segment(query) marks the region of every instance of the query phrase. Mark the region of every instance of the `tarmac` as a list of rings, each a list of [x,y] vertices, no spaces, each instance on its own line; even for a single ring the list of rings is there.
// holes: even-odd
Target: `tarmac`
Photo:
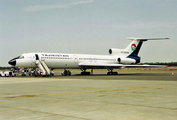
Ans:
[[[177,71],[120,71],[118,75],[106,75],[107,70],[96,70],[93,75],[89,75],[85,76],[78,75],[79,70],[74,70],[71,76],[60,76],[60,70],[55,71],[55,76],[51,77],[31,77],[27,76],[7,77],[0,77],[0,120],[47,120],[117,120],[119,119],[124,120],[135,120],[139,119],[150,120],[177,120]]]

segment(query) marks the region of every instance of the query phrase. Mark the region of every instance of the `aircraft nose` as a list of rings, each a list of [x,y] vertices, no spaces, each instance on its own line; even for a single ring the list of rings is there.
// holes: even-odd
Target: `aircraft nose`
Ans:
[[[16,60],[10,60],[8,63],[11,65],[15,66],[16,64]]]

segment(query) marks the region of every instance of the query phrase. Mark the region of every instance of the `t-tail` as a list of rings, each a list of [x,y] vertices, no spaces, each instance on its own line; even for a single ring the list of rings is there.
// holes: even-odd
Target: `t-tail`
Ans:
[[[130,59],[135,60],[135,64],[139,63],[140,61],[140,56],[139,58],[138,54],[144,41],[153,40],[159,40],[170,39],[168,38],[128,38],[129,40],[133,40],[132,41],[125,49],[121,49],[113,48],[109,49],[109,53],[112,55],[116,55],[115,56],[119,55],[121,57],[119,58],[118,59],[119,63],[121,63],[121,59],[128,59],[126,60]]]

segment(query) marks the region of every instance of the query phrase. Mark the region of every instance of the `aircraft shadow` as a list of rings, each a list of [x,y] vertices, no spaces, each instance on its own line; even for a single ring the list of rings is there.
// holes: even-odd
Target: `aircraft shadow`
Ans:
[[[71,75],[73,76],[155,76],[158,74],[152,73],[119,73],[118,75],[114,75],[100,74],[86,75],[76,74]]]

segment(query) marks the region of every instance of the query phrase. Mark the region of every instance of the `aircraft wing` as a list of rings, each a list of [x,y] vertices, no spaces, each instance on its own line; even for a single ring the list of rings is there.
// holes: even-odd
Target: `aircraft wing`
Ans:
[[[133,65],[119,64],[108,64],[94,63],[81,63],[80,62],[79,67],[89,69],[102,69],[117,68],[138,68],[153,67],[166,67],[163,65]]]

